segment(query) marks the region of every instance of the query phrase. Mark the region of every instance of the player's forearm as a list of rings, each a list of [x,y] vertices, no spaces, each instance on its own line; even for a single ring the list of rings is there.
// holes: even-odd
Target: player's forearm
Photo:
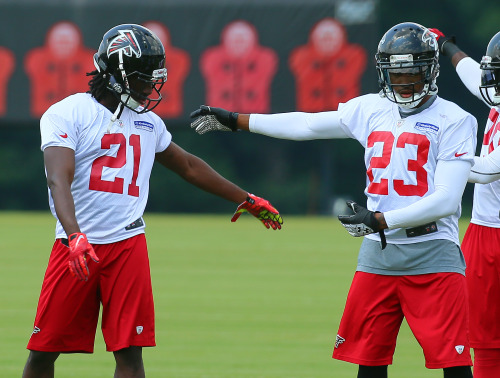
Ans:
[[[48,179],[48,184],[54,204],[56,215],[67,235],[77,232],[81,232],[75,215],[75,210],[74,201],[71,192],[70,187],[65,186],[63,183],[59,183],[49,180]]]
[[[390,229],[405,227],[414,227],[440,219],[453,214],[458,210],[466,184],[470,169],[470,163],[466,161],[451,161],[449,162],[438,162],[435,179],[435,189],[433,193],[410,205],[405,208],[384,212],[385,221]]]
[[[475,96],[482,100],[479,88],[481,81],[481,72],[480,65],[476,61],[471,58],[466,56],[465,58],[461,60],[456,66],[456,71],[459,77],[468,90]]]
[[[246,198],[248,193],[233,183],[228,180],[218,173],[205,162],[201,159],[192,155],[190,158],[189,169],[185,170],[181,175],[186,181],[205,191],[235,203],[242,203]]]
[[[500,179],[500,148],[496,148],[493,152],[486,156],[482,157],[475,156],[474,161],[474,165],[471,170],[468,180],[469,182],[474,183],[487,184]]]
[[[251,114],[249,118],[249,131],[265,135],[276,138],[294,140],[308,140],[321,139],[344,138],[348,137],[341,125],[340,118],[337,111],[329,111],[331,112],[311,113],[297,112],[273,114]]]

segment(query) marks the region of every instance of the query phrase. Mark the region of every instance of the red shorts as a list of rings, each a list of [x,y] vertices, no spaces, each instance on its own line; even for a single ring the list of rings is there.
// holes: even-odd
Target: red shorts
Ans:
[[[155,346],[154,309],[148,254],[144,233],[125,240],[110,244],[93,246],[101,262],[95,263],[91,258],[87,259],[90,275],[87,282],[80,281],[70,274],[67,261],[68,249],[59,239],[55,241],[43,282],[34,324],[34,330],[27,346],[29,350],[52,352],[78,352],[93,353],[94,342],[100,307],[102,302],[102,330],[107,351],[115,351],[132,346]]]
[[[468,334],[467,295],[465,277],[457,273],[439,273],[409,276],[385,276],[356,271],[348,296],[343,316],[340,325],[333,354],[333,358],[361,365],[375,366],[392,364],[397,336],[404,316],[423,350],[427,369],[472,365]]]
[[[463,239],[462,248],[467,265],[466,272],[466,280],[469,292],[470,324],[470,331],[471,347],[476,348],[500,348],[500,229],[470,224]]]

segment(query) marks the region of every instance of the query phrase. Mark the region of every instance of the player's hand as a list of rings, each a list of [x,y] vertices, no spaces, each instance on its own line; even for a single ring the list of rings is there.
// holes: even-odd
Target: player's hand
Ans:
[[[338,218],[343,226],[346,228],[350,235],[357,237],[363,236],[374,233],[379,232],[382,244],[382,249],[384,249],[386,245],[386,241],[382,226],[375,216],[376,212],[371,211],[353,201],[346,201],[347,206],[355,213],[352,215],[339,215]]]
[[[201,104],[200,108],[194,111],[190,115],[191,118],[197,118],[191,122],[191,128],[194,128],[196,132],[200,135],[210,131],[237,131],[237,123],[238,113],[228,111],[224,109],[202,105]]]
[[[97,264],[99,261],[92,246],[88,241],[86,235],[82,233],[74,233],[69,235],[68,239],[69,245],[68,263],[71,274],[82,281],[87,281],[89,275],[89,271],[86,260],[86,255],[90,256]]]
[[[446,42],[450,42],[454,44],[456,43],[455,36],[446,37],[445,34],[438,29],[436,28],[429,28],[429,31],[433,33],[435,36],[438,43],[439,52],[444,55],[447,55],[446,50],[442,48]]]
[[[282,218],[277,209],[276,209],[266,200],[249,193],[245,202],[241,203],[238,207],[233,216],[230,222],[235,222],[243,212],[248,212],[254,216],[262,222],[267,229],[272,228],[273,230],[280,229],[283,222]]]

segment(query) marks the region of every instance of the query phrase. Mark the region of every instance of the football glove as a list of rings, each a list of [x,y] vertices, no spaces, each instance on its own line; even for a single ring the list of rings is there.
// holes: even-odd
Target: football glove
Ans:
[[[86,260],[86,255],[90,256],[97,264],[99,261],[92,246],[88,241],[86,235],[82,233],[73,233],[68,236],[69,250],[68,261],[69,269],[72,275],[82,281],[87,281],[89,275],[89,271]]]
[[[238,113],[228,111],[224,109],[201,105],[200,108],[194,111],[190,115],[191,118],[196,118],[191,124],[191,128],[194,128],[199,135],[212,131],[237,131],[237,123]]]
[[[347,206],[355,213],[352,215],[339,215],[338,218],[343,226],[346,228],[350,235],[357,237],[363,236],[374,233],[379,232],[381,240],[382,248],[383,250],[386,246],[386,240],[384,232],[375,216],[375,213],[381,213],[371,211],[353,201],[346,201]]]
[[[447,49],[443,48],[446,42],[451,42],[456,45],[456,41],[455,36],[446,37],[443,32],[436,28],[429,28],[429,31],[433,33],[435,36],[438,43],[439,52],[444,55],[449,55]]]
[[[248,212],[260,220],[267,229],[272,228],[273,230],[280,229],[283,222],[282,218],[277,209],[276,209],[266,200],[249,193],[245,202],[241,203],[236,210],[230,222],[235,222],[243,212]]]

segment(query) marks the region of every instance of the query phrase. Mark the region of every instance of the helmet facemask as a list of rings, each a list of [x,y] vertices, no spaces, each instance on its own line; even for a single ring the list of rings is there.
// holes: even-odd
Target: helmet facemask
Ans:
[[[160,92],[167,79],[167,71],[165,67],[165,52],[162,43],[150,30],[139,25],[128,24],[116,27],[107,32],[104,37],[98,52],[94,56],[94,64],[107,80],[107,89],[119,100],[120,104],[140,114],[153,110],[163,100]]]
[[[418,107],[427,96],[437,94],[438,90],[436,79],[439,74],[439,56],[438,45],[434,35],[426,28],[416,23],[406,22],[394,26],[386,32],[379,43],[375,57],[378,76],[381,89],[380,95],[395,103],[402,108],[411,109]],[[413,76],[415,80],[409,80]]]
[[[159,104],[162,99],[161,90],[167,79],[167,72],[166,68],[154,69],[150,75],[137,71],[127,73],[124,66],[123,59],[123,54],[120,50],[118,59],[119,59],[118,69],[116,73],[109,76],[108,88],[123,105],[139,114],[153,110]],[[130,82],[133,78],[152,86],[152,93],[153,97],[144,95],[132,88]]]
[[[390,64],[377,64],[377,68],[379,80],[383,95],[393,102],[404,108],[411,109],[417,107],[428,94],[437,94],[437,85],[435,84],[436,72],[436,68],[432,62],[422,62],[414,63],[412,54],[406,54],[404,55],[390,55]],[[415,81],[407,83],[401,83],[393,82],[395,77],[402,75],[415,76]],[[399,92],[406,92],[407,87],[411,92],[411,96],[407,97],[403,97]]]
[[[485,102],[492,106],[500,106],[500,65],[492,65],[492,58],[489,56],[484,56],[481,61],[481,79],[480,92]]]

